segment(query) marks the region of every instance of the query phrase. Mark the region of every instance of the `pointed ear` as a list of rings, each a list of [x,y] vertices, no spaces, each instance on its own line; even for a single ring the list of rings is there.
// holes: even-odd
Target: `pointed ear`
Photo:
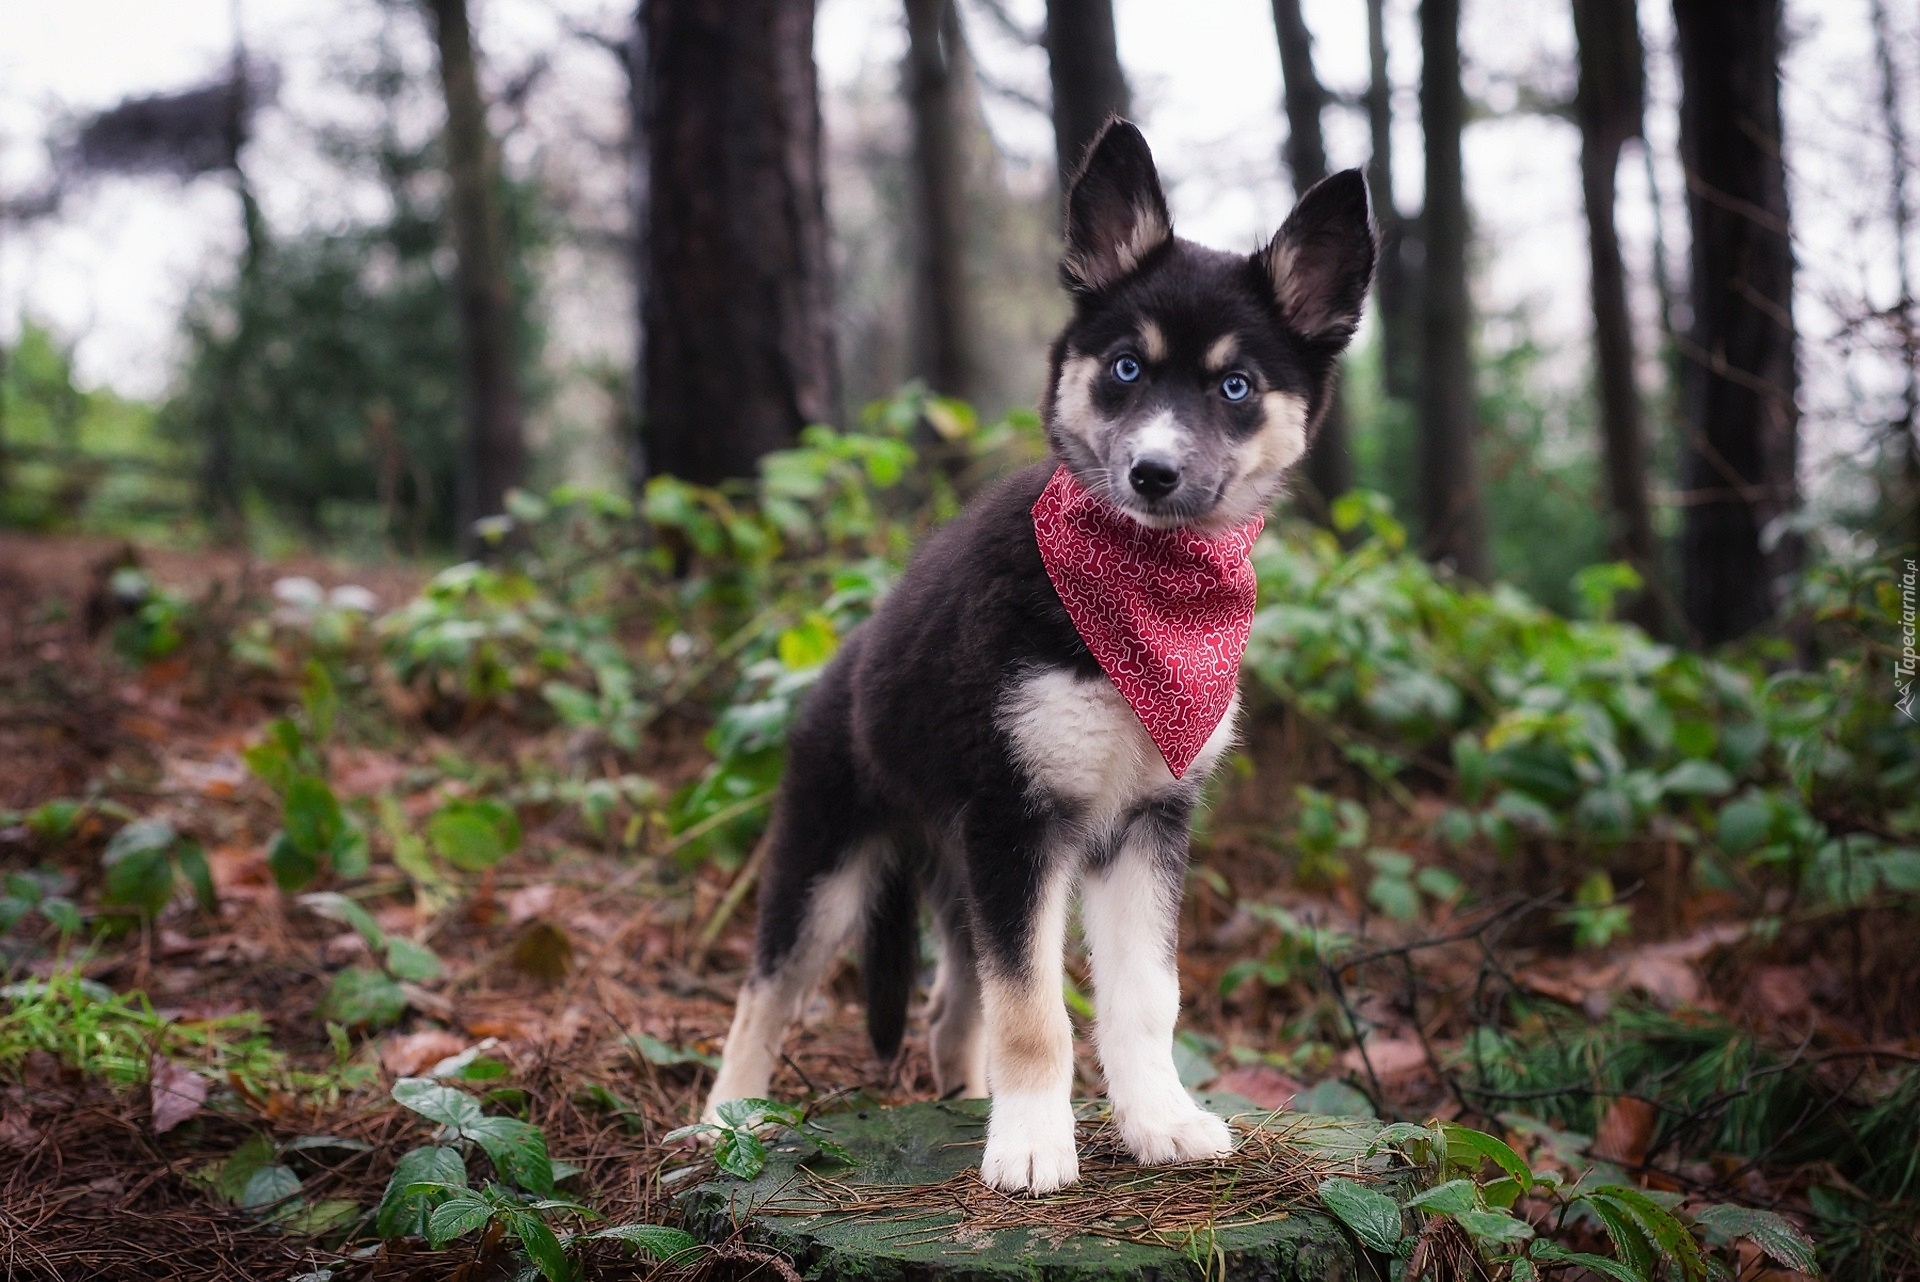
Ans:
[[[1149,147],[1138,129],[1128,121],[1111,118],[1091,144],[1081,168],[1069,186],[1066,199],[1065,252],[1061,267],[1063,279],[1075,292],[1097,292],[1116,284],[1172,239],[1170,218]]]
[[[1267,248],[1255,256],[1271,281],[1284,321],[1303,337],[1345,345],[1357,328],[1375,259],[1375,239],[1370,220],[1366,185],[1359,170],[1348,170],[1323,179],[1302,196]]]

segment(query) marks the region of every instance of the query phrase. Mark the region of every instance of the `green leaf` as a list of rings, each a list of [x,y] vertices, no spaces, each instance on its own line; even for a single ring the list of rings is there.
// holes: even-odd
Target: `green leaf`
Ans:
[[[1639,1223],[1610,1201],[1590,1196],[1579,1199],[1579,1204],[1584,1204],[1600,1219],[1614,1248],[1636,1279],[1645,1279],[1651,1276],[1655,1252],[1653,1241]]]
[[[1506,1244],[1522,1242],[1534,1237],[1534,1230],[1528,1223],[1503,1211],[1470,1210],[1455,1216],[1456,1221],[1476,1240]]]
[[[543,1196],[553,1194],[554,1182],[544,1134],[539,1128],[518,1119],[502,1117],[484,1117],[461,1128],[462,1135],[478,1144],[488,1155],[503,1180]]]
[[[342,812],[337,799],[325,780],[316,775],[301,773],[289,780],[284,801],[284,821],[287,838],[302,853],[316,858],[331,851],[341,832],[343,824]]]
[[[169,854],[179,836],[171,824],[159,819],[134,821],[120,829],[109,842],[103,855],[106,883],[104,903],[133,908],[148,917],[157,916],[171,897],[174,873]]]
[[[1531,1189],[1533,1182],[1531,1170],[1512,1148],[1496,1137],[1452,1122],[1442,1122],[1441,1127],[1447,1145],[1449,1166],[1455,1165],[1455,1149],[1462,1149],[1478,1158],[1490,1160],[1525,1189]]]
[[[386,967],[396,979],[423,984],[437,978],[442,974],[442,962],[430,948],[401,937],[388,937],[386,947]]]
[[[1376,1115],[1374,1106],[1365,1094],[1347,1083],[1336,1078],[1327,1078],[1296,1094],[1290,1107],[1297,1112],[1333,1116],[1372,1117]]]
[[[428,1218],[426,1236],[430,1245],[436,1249],[484,1226],[493,1217],[493,1207],[484,1199],[472,1193],[456,1193],[432,1210]]]
[[[699,1243],[693,1236],[681,1230],[664,1226],[640,1224],[624,1224],[601,1229],[587,1236],[593,1240],[610,1240],[637,1248],[657,1259],[666,1260],[685,1252],[697,1249]]]
[[[1589,1191],[1584,1199],[1592,1206],[1611,1204],[1621,1209],[1641,1228],[1651,1243],[1677,1267],[1681,1276],[1686,1279],[1704,1278],[1705,1265],[1696,1242],[1683,1224],[1669,1211],[1656,1202],[1642,1190],[1624,1185],[1610,1184]]]
[[[812,669],[830,658],[838,647],[838,636],[832,620],[822,612],[814,611],[804,616],[800,623],[783,631],[777,639],[777,652],[783,666],[790,670]]]
[[[291,893],[309,884],[318,871],[317,858],[299,849],[285,831],[275,834],[269,845],[266,858],[270,871],[281,890]]]
[[[299,1178],[291,1168],[277,1163],[257,1169],[249,1178],[239,1198],[241,1208],[253,1211],[276,1211],[290,1206],[300,1193],[301,1185]]]
[[[1317,1190],[1321,1202],[1371,1250],[1391,1255],[1403,1236],[1400,1210],[1396,1203],[1384,1194],[1342,1177],[1333,1177],[1321,1182]]]
[[[714,1155],[716,1165],[724,1172],[742,1180],[754,1180],[765,1167],[766,1149],[762,1141],[748,1130],[723,1129],[720,1140],[715,1144]]]
[[[1529,1250],[1532,1258],[1542,1263],[1582,1268],[1617,1282],[1649,1282],[1646,1275],[1615,1259],[1590,1253],[1570,1251],[1547,1239],[1537,1239]]]
[[[378,956],[387,943],[386,936],[370,914],[359,904],[345,895],[335,892],[314,892],[300,896],[299,903],[321,917],[348,926],[357,932],[365,942],[370,952]]]
[[[1478,1197],[1474,1181],[1466,1179],[1454,1179],[1428,1189],[1411,1199],[1407,1206],[1430,1213],[1457,1216],[1478,1209]]]
[[[478,1101],[464,1092],[426,1078],[403,1078],[396,1082],[391,1093],[394,1100],[415,1113],[464,1134],[472,1125],[485,1120],[485,1115]]]
[[[1776,1262],[1801,1273],[1815,1274],[1818,1270],[1814,1243],[1797,1226],[1772,1211],[1727,1204],[1703,1206],[1693,1214],[1695,1221],[1726,1240],[1746,1237]]]
[[[623,1039],[624,1043],[650,1063],[665,1067],[690,1063],[697,1064],[716,1070],[720,1067],[720,1060],[718,1056],[691,1048],[679,1048],[644,1033],[634,1033]]]
[[[409,1194],[406,1190],[413,1185],[426,1183],[464,1187],[467,1182],[467,1172],[459,1150],[449,1146],[428,1146],[415,1149],[402,1156],[396,1166],[376,1215],[376,1232],[383,1238],[424,1235],[427,1217],[437,1198],[435,1194],[423,1193]]]
[[[218,1169],[213,1178],[214,1186],[219,1195],[230,1203],[239,1205],[250,1182],[258,1172],[276,1163],[278,1159],[278,1148],[267,1136],[255,1134],[244,1141]]]
[[[406,1008],[406,998],[398,983],[381,969],[365,966],[353,966],[336,974],[316,1011],[320,1017],[348,1028],[384,1028],[398,1022]]]
[[[82,921],[78,909],[70,900],[59,896],[50,896],[39,902],[38,909],[42,916],[64,935],[73,935],[81,929]]]
[[[495,801],[462,799],[448,802],[433,813],[427,824],[427,836],[435,850],[453,866],[466,872],[480,872],[493,866],[520,845],[521,831],[517,818],[509,807]]]
[[[189,840],[180,842],[175,852],[175,859],[180,872],[192,889],[197,904],[203,913],[211,914],[218,909],[218,899],[203,849],[198,842]]]
[[[1722,796],[1731,791],[1735,785],[1734,777],[1723,767],[1711,761],[1692,759],[1680,762],[1661,778],[1661,790],[1668,795],[1699,796]]]
[[[1773,823],[1773,809],[1763,797],[1750,793],[1726,803],[1719,812],[1717,823],[1717,841],[1724,852],[1735,856],[1747,853],[1760,845],[1770,833]]]
[[[572,1270],[561,1244],[549,1226],[535,1214],[517,1211],[508,1213],[505,1218],[510,1231],[516,1237],[548,1282],[571,1282]]]

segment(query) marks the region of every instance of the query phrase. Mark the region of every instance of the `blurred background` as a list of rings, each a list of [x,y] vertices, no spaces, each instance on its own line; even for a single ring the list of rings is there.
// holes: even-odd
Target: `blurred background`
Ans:
[[[1263,243],[1301,189],[1332,168],[1367,167],[1386,249],[1374,306],[1348,363],[1345,399],[1296,499],[1308,518],[1352,485],[1387,494],[1430,556],[1567,609],[1580,566],[1626,559],[1649,581],[1633,617],[1678,638],[1726,640],[1766,617],[1808,539],[1889,541],[1911,527],[1915,482],[1911,139],[1920,129],[1920,14],[1884,0],[1678,4],[1273,0],[1058,0],[792,0],[624,5],[591,0],[189,0],[163,7],[93,0],[0,13],[0,520],[18,526],[334,549],[358,557],[452,553],[513,485],[739,477],[814,420],[844,425],[912,379],[994,416],[1037,402],[1046,342],[1065,314],[1056,274],[1059,177],[1109,110],[1140,121],[1157,152],[1181,235],[1231,249]]]

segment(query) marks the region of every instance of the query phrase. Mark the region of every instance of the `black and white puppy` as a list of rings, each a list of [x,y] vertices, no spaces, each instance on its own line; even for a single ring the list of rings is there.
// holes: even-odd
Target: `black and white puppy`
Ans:
[[[1119,1134],[1142,1163],[1221,1157],[1232,1148],[1230,1129],[1187,1095],[1174,1069],[1177,919],[1191,816],[1208,773],[1231,741],[1238,697],[1178,778],[1080,636],[1042,562],[1032,510],[1057,467],[1137,523],[1209,534],[1245,527],[1269,508],[1329,405],[1338,357],[1356,328],[1375,253],[1364,183],[1353,170],[1309,190],[1266,248],[1250,255],[1218,252],[1175,237],[1150,151],[1133,125],[1114,120],[1096,140],[1068,195],[1063,273],[1075,314],[1053,347],[1042,415],[1054,457],[1001,481],[928,540],[874,618],[849,635],[790,730],[788,767],[772,817],[754,966],[741,995],[709,1104],[765,1094],[790,1022],[844,945],[858,932],[871,1041],[884,1059],[898,1052],[918,961],[919,903],[929,900],[940,953],[930,1007],[932,1068],[944,1096],[992,1097],[982,1176],[1001,1190],[1047,1193],[1077,1180],[1071,1029],[1061,990],[1068,909],[1076,890],[1095,983],[1098,1049]]]

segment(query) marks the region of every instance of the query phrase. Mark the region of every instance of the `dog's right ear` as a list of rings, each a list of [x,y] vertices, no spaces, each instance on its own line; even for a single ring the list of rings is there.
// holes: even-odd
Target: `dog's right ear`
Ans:
[[[1109,289],[1173,239],[1170,218],[1151,153],[1139,129],[1127,121],[1112,117],[1095,138],[1080,169],[1069,186],[1066,199],[1065,252],[1061,266],[1063,280],[1073,291],[1091,293]]]

